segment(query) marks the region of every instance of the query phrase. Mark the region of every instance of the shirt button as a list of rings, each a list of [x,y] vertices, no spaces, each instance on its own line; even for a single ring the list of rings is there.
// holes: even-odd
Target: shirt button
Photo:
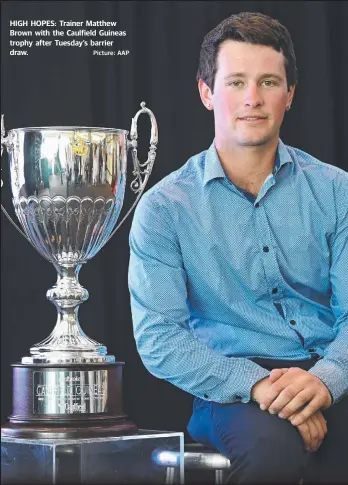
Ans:
[[[311,348],[307,350],[310,352],[315,352],[315,349]]]
[[[255,208],[258,208],[259,207],[259,203],[256,203],[255,206]]]
[[[269,252],[269,247],[268,246],[264,246],[263,249],[264,252]]]
[[[238,400],[241,400],[242,398],[242,396],[238,395],[237,395],[234,397]]]
[[[274,294],[278,293],[278,288],[273,288],[272,290],[272,294]]]
[[[296,325],[296,321],[294,320],[290,320],[290,324],[292,325]]]
[[[204,394],[204,398],[208,398],[209,396],[206,394]]]

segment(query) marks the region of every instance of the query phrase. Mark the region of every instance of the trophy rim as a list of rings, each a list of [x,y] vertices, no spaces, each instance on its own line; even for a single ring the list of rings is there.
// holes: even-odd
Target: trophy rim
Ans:
[[[9,130],[8,133],[21,131],[24,132],[38,131],[57,132],[85,131],[87,132],[98,131],[103,131],[107,133],[123,133],[128,134],[129,130],[114,128],[102,127],[78,126],[70,126],[64,125],[66,126],[48,126],[26,127],[14,128]]]

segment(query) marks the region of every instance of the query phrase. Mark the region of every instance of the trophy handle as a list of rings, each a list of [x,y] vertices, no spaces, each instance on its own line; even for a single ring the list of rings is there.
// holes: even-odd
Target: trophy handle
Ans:
[[[1,115],[1,158],[5,146],[8,151],[8,146],[10,146],[10,143],[9,136],[5,137],[4,115]],[[7,218],[10,222],[25,239],[36,249],[29,238],[28,237],[19,227],[13,220],[6,210],[2,204],[1,203],[1,208],[3,212]],[[3,181],[1,177],[1,188],[3,185]]]
[[[156,152],[158,140],[158,129],[156,119],[152,111],[145,107],[145,102],[141,102],[140,106],[142,109],[138,111],[132,121],[130,133],[130,140],[127,139],[127,148],[132,150],[133,165],[134,167],[133,174],[135,178],[130,185],[131,190],[136,194],[138,194],[136,199],[123,218],[112,232],[107,241],[112,237],[135,207],[143,193],[149,177],[151,173],[156,156]],[[137,127],[137,121],[140,114],[145,113],[149,115],[151,122],[151,129],[150,146],[147,160],[143,163],[140,162],[137,156],[137,148],[138,144],[137,140],[138,136]]]

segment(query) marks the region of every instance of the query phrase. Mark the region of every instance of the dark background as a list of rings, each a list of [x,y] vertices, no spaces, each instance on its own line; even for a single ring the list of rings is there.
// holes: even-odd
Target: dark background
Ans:
[[[281,134],[283,142],[308,152],[323,161],[348,171],[347,117],[348,109],[348,2],[235,1],[179,2],[159,1],[119,2],[115,1],[25,2],[4,1],[2,5],[1,34],[2,38],[1,73],[1,113],[5,114],[6,129],[30,126],[65,125],[100,126],[130,129],[131,120],[143,100],[155,114],[159,129],[159,142],[156,161],[148,186],[152,186],[167,174],[183,165],[190,156],[209,147],[213,138],[213,115],[207,112],[200,100],[195,78],[200,47],[204,35],[229,15],[242,11],[258,11],[275,17],[288,28],[294,43],[299,72],[299,82],[291,111],[286,115]],[[192,397],[149,374],[138,356],[133,337],[127,278],[129,255],[128,237],[132,219],[132,214],[112,239],[80,272],[80,282],[90,292],[90,299],[80,307],[79,316],[83,330],[91,337],[105,344],[109,353],[126,362],[124,369],[124,409],[131,419],[141,428],[183,431],[190,416]],[[53,266],[40,257],[9,223],[1,212],[1,411],[2,423],[11,411],[11,364],[29,354],[29,348],[49,335],[55,325],[56,313],[54,306],[45,299],[46,291],[55,283],[56,277]],[[9,20],[93,20],[118,21],[117,27],[110,30],[127,30],[127,37],[115,38],[116,49],[128,49],[132,53],[126,57],[92,56],[92,48],[31,48],[27,57],[9,56]],[[6,153],[2,160],[2,202],[13,217]],[[147,153],[150,123],[144,115],[139,119],[140,153],[143,161]],[[130,191],[126,198],[121,218],[132,201]],[[100,40],[114,40],[111,36]]]

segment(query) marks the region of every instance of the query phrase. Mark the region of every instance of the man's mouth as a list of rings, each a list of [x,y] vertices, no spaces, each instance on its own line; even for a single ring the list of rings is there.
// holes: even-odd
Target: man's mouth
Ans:
[[[267,118],[265,117],[244,117],[242,118],[238,118],[239,120],[252,122],[263,121]]]

